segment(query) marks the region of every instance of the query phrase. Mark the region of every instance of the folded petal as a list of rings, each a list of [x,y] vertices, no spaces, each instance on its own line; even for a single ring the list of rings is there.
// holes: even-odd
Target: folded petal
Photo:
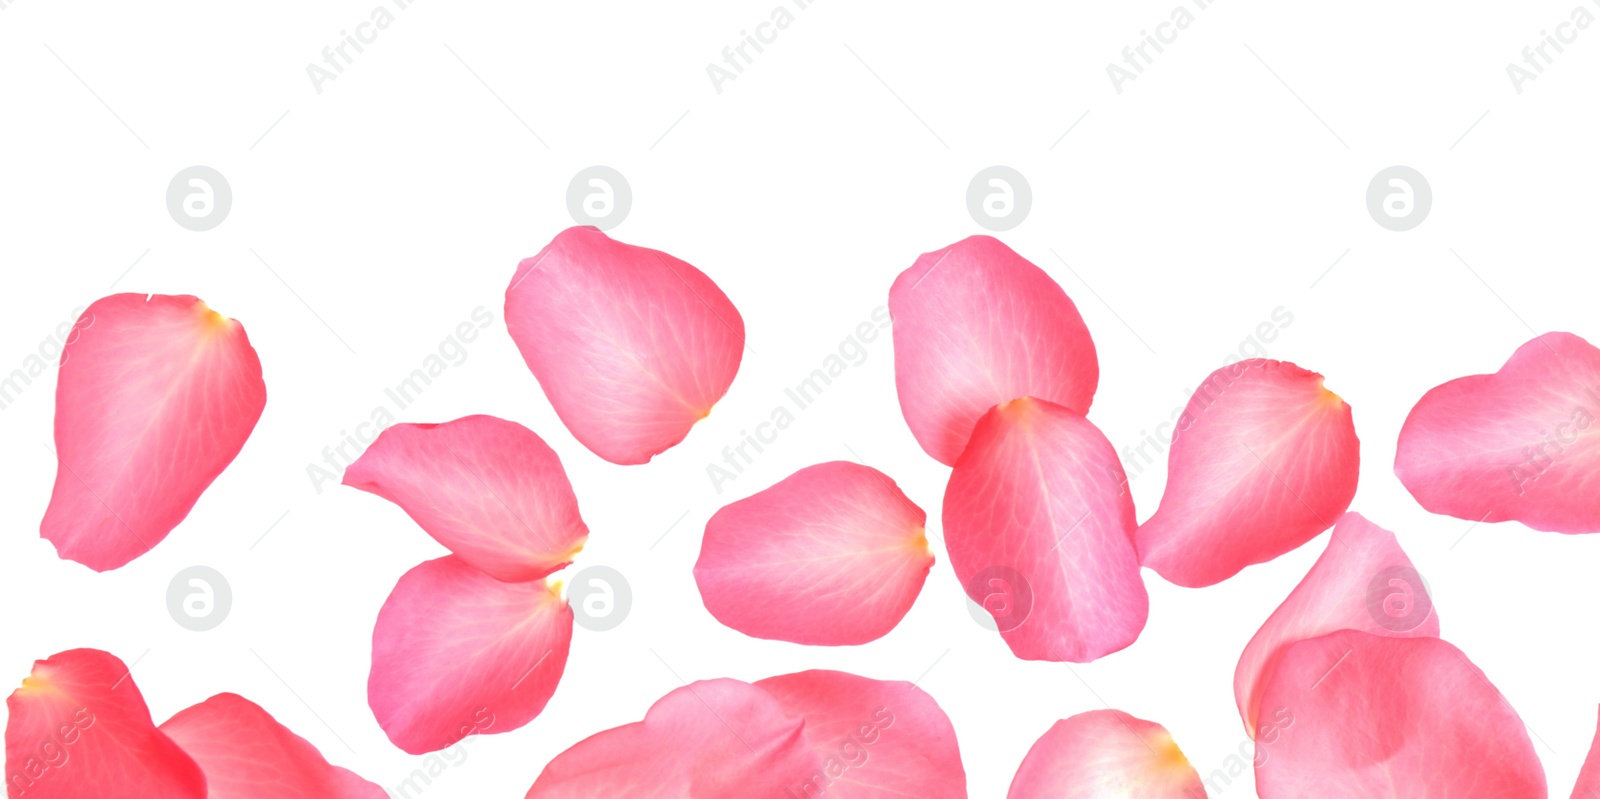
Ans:
[[[1398,440],[1394,471],[1411,494],[1427,510],[1477,522],[1518,521],[1539,530],[1567,533],[1600,532],[1600,497],[1593,491],[1592,478],[1600,469],[1600,377],[1600,349],[1569,333],[1548,333],[1521,346],[1497,373],[1458,378],[1428,391],[1407,416]]]
[[[580,516],[576,496],[557,455],[539,436],[520,424],[478,414],[442,424],[399,424],[388,427],[344,473],[344,484],[381,496],[402,507],[427,533],[471,565],[503,581],[537,580],[569,564],[583,546],[589,531]]]
[[[1029,395],[1087,414],[1098,384],[1099,368],[1093,341],[1073,302],[1049,275],[993,237],[973,236],[943,249],[923,255],[896,279],[890,291],[896,381],[902,412],[915,438],[927,453],[946,465],[954,465],[979,419],[994,405]]]
[[[770,693],[788,714],[803,717],[805,739],[820,761],[815,771],[789,787],[791,797],[827,796],[831,799],[967,799],[966,778],[953,725],[932,697],[909,682],[875,680],[837,671],[815,670],[765,679],[754,684]]]
[[[1237,666],[1234,684],[1236,700],[1247,730],[1253,737],[1262,688],[1289,644],[1345,629],[1358,630],[1386,637],[1439,637],[1439,620],[1423,581],[1391,532],[1374,524],[1357,513],[1349,512],[1339,518],[1325,551],[1305,577],[1248,643]]]
[[[1581,769],[1571,799],[1593,799],[1600,796],[1600,729],[1598,731]]]
[[[1296,548],[1331,526],[1354,498],[1359,470],[1359,447],[1349,406],[1323,386],[1323,376],[1286,362],[1251,358],[1214,371],[1190,400],[1178,422],[1170,450],[1168,483],[1157,512],[1138,529],[1137,540],[1142,563],[1180,586],[1201,587],[1221,582],[1249,565],[1265,562]]]
[[[1089,711],[1055,723],[1029,750],[1011,784],[1007,799],[1204,799],[1208,796],[1197,773],[1164,727],[1116,710]]]
[[[718,679],[693,683],[668,694],[651,707],[643,721],[600,732],[574,745],[549,763],[525,797],[534,799],[794,799],[788,788],[810,777],[820,762],[805,738],[805,721],[787,712],[766,690],[736,680]]]
[[[814,645],[865,644],[888,633],[909,612],[934,561],[924,534],[926,516],[887,475],[869,467],[849,462],[831,462],[804,468],[774,486],[719,510],[707,525],[695,577],[707,609],[723,624],[751,636]]]
[[[696,422],[705,417],[730,386],[740,363],[745,338],[742,317],[716,284],[690,264],[658,251],[614,241],[593,227],[574,227],[562,232],[536,256],[521,262],[506,294],[506,319],[509,332],[560,418],[579,441],[602,458],[620,464],[641,464],[683,440]]]
[[[159,728],[197,762],[205,774],[209,799],[386,799],[387,793],[380,786],[364,780],[345,769],[330,765],[312,744],[281,725],[265,710],[238,695],[223,693],[177,713]]]
[[[207,487],[239,453],[264,409],[266,395],[259,360],[240,323],[225,318],[193,296],[118,294],[96,301],[83,313],[63,351],[56,398],[55,451],[59,464],[53,494],[41,525],[41,535],[54,544],[60,556],[101,571],[120,567],[162,541],[187,515]]]
[[[994,407],[977,423],[971,442],[954,467],[944,498],[943,525],[952,565],[971,598],[992,614],[1012,652],[1022,659],[1087,662],[1123,648],[1135,641],[1147,621],[1148,601],[1132,541],[1136,515],[1122,467],[1111,445],[1094,425],[1075,411],[1039,399],[1023,398]]]
[[[368,700],[378,722],[395,745],[414,755],[441,749],[475,733],[501,733],[519,728],[538,716],[556,689],[568,657],[574,618],[572,610],[547,581],[516,583],[501,582],[475,569],[454,555],[420,564],[402,577],[380,611],[373,637],[373,658],[368,684]]]
[[[99,650],[77,649],[35,663],[32,673],[7,700],[9,716],[6,728],[6,796],[39,799],[207,799],[206,780],[195,761],[154,725],[142,696],[121,659]]]
[[[1290,645],[1268,680],[1261,699],[1262,728],[1256,739],[1256,785],[1262,799],[1303,799],[1308,796],[1359,797],[1366,799],[1545,799],[1545,776],[1522,721],[1480,670],[1455,647],[1437,638],[1386,638],[1350,629]],[[1269,708],[1278,724],[1270,737],[1265,732]]]

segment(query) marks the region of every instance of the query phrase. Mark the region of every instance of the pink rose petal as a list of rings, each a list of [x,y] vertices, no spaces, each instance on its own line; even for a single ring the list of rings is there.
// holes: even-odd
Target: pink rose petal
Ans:
[[[475,569],[454,555],[420,564],[402,577],[380,611],[373,637],[373,659],[368,684],[368,701],[380,725],[395,745],[412,754],[436,751],[476,733],[501,733],[519,728],[540,714],[557,687],[567,660],[574,618],[571,608],[546,581],[515,583],[501,582]]]
[[[616,242],[593,227],[574,227],[562,232],[536,256],[521,262],[507,292],[505,313],[509,332],[560,418],[579,441],[602,458],[620,464],[641,464],[683,440],[691,429],[727,391],[738,369],[744,345],[744,326],[740,314],[713,281],[689,264],[659,251]]]
[[[830,462],[802,469],[772,487],[720,509],[708,522],[695,577],[707,609],[723,624],[751,636],[814,645],[861,645],[886,635],[906,615],[918,595],[934,561],[924,534],[926,516],[886,475],[869,467],[847,462]]]
[[[6,728],[6,783],[7,797],[35,799],[207,799],[206,779],[195,761],[154,725],[142,696],[121,659],[97,650],[78,648],[35,663],[31,676],[7,699],[9,717]]]
[[[528,799],[794,799],[788,789],[815,772],[820,762],[804,735],[805,721],[787,712],[766,690],[736,680],[722,679],[696,682],[669,693],[651,707],[644,720],[598,733],[567,749],[548,764],[526,795]]]
[[[241,325],[218,314],[193,296],[118,294],[94,302],[79,319],[63,351],[56,399],[55,446],[58,468],[53,494],[41,526],[41,535],[52,542],[61,556],[102,572],[122,566],[161,542],[187,515],[207,487],[239,453],[264,409],[266,397],[259,361]]]
[[[1204,799],[1208,796],[1198,774],[1164,727],[1115,710],[1100,710],[1083,713],[1055,723],[1031,748],[1013,779],[1007,799]]]
[[[1600,729],[1598,731],[1580,771],[1571,799],[1594,799],[1600,796]]]
[[[754,683],[774,696],[788,714],[803,717],[805,738],[820,760],[819,767],[805,779],[790,786],[791,795],[800,797],[825,796],[834,799],[967,799],[966,778],[953,725],[931,696],[909,682],[874,680],[842,672],[817,670],[769,678]]]
[[[1089,410],[1100,374],[1093,341],[1073,302],[1046,273],[991,236],[974,236],[941,250],[925,254],[897,278],[890,291],[897,390],[903,413],[915,438],[927,453],[946,465],[955,465],[978,421],[993,405],[1026,396],[1048,400],[1084,414]]]
[[[262,708],[237,695],[224,693],[184,710],[160,726],[161,730],[198,762],[205,775],[209,799],[387,799],[385,790],[345,769],[330,765],[312,745],[280,724]]]
[[[1159,508],[1138,530],[1137,541],[1142,563],[1177,585],[1192,587],[1212,586],[1252,564],[1269,561],[1302,545],[1333,524],[1355,495],[1359,469],[1359,447],[1349,406],[1323,386],[1323,376],[1286,362],[1252,358],[1212,372],[1190,401],[1179,420],[1169,456],[1169,480]]]
[[[1290,645],[1268,680],[1259,707],[1286,710],[1294,719],[1257,759],[1256,784],[1261,799],[1304,799],[1308,797],[1361,797],[1365,799],[1544,799],[1547,794],[1543,771],[1523,722],[1481,671],[1455,647],[1437,638],[1389,638],[1349,629]]]
[[[1395,473],[1420,504],[1429,511],[1478,522],[1519,521],[1534,529],[1564,533],[1600,533],[1600,497],[1593,489],[1593,476],[1600,471],[1600,439],[1594,435],[1600,415],[1600,349],[1569,333],[1548,333],[1522,345],[1496,374],[1462,377],[1429,390],[1408,415],[1398,440]]]
[[[400,424],[389,427],[345,472],[343,483],[380,496],[399,505],[429,534],[468,563],[500,580],[521,581],[539,579],[570,563],[586,541],[588,530],[579,514],[577,499],[557,455],[533,431],[513,422],[479,414],[443,424]]]
[[[1122,467],[1109,441],[1081,414],[1042,400],[1024,397],[993,408],[978,422],[969,445],[953,469],[944,499],[943,524],[952,565],[971,598],[991,612],[1012,652],[1022,659],[1087,662],[1124,648],[1135,640],[1147,621],[1148,601],[1132,541],[1136,515]]]
[[[1344,629],[1358,630],[1381,636],[1402,637],[1439,637],[1439,620],[1421,578],[1391,532],[1368,521],[1358,513],[1350,512],[1339,518],[1325,551],[1302,581],[1256,633],[1243,652],[1236,671],[1234,686],[1237,703],[1248,733],[1254,735],[1261,691],[1286,649],[1294,643]]]

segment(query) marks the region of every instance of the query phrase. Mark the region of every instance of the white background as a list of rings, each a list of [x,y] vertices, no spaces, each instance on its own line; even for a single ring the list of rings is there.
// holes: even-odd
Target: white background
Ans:
[[[1104,70],[1179,3],[817,3],[719,94],[704,71],[778,2],[455,4],[419,0],[319,94],[305,71],[380,1],[262,3],[9,1],[0,13],[0,265],[0,372],[17,367],[78,307],[116,291],[194,294],[245,325],[265,367],[269,404],[250,442],[181,526],[153,552],[107,575],[58,559],[36,532],[53,482],[51,371],[0,414],[5,496],[0,674],[18,682],[35,660],[72,647],[101,647],[127,660],[158,721],[221,690],[245,694],[340,763],[391,789],[422,762],[390,746],[365,705],[370,633],[377,610],[403,571],[443,552],[394,506],[346,487],[314,491],[306,471],[480,305],[494,314],[493,326],[400,419],[429,422],[488,412],[530,425],[562,455],[593,536],[578,565],[612,565],[633,583],[635,610],[614,632],[577,631],[564,681],[543,716],[517,732],[474,739],[426,796],[519,798],[550,758],[585,735],[632,720],[683,680],[832,668],[921,683],[954,719],[973,797],[1001,797],[1025,751],[1054,720],[1107,704],[1168,726],[1202,775],[1222,767],[1244,739],[1230,687],[1238,652],[1324,548],[1328,535],[1210,589],[1176,589],[1149,572],[1151,622],[1135,646],[1088,666],[1021,662],[971,618],[938,540],[945,468],[920,452],[899,415],[886,336],[719,496],[704,470],[886,301],[890,282],[920,254],[981,231],[964,209],[967,181],[992,163],[1020,169],[1035,191],[1031,216],[1001,238],[1054,276],[1081,308],[1098,345],[1103,376],[1091,417],[1121,449],[1163,420],[1280,305],[1294,316],[1266,353],[1319,371],[1354,408],[1364,462],[1355,508],[1392,530],[1433,587],[1445,636],[1482,667],[1530,726],[1555,796],[1567,796],[1595,729],[1599,538],[1538,533],[1513,523],[1480,526],[1423,512],[1392,476],[1394,440],[1408,410],[1427,388],[1459,375],[1492,371],[1537,330],[1600,336],[1595,306],[1595,118],[1600,29],[1587,30],[1518,95],[1505,69],[1580,2],[1276,4],[1219,0],[1119,94]],[[615,166],[632,182],[634,207],[613,236],[675,253],[712,276],[743,312],[751,348],[730,393],[685,442],[644,467],[614,467],[583,449],[558,422],[505,332],[500,303],[515,266],[567,225],[566,183],[590,164]],[[691,574],[705,520],[719,507],[815,462],[853,456],[892,475],[929,514],[938,562],[913,610],[893,634],[867,646],[831,650],[749,639],[717,624],[702,607]],[[220,569],[234,588],[233,614],[214,632],[190,633],[169,619],[164,597],[171,576],[194,563]],[[206,234],[180,229],[164,208],[167,181],[193,163],[220,169],[235,193],[231,216]],[[1420,169],[1435,193],[1430,218],[1406,234],[1379,228],[1364,207],[1368,180],[1392,163]],[[1141,519],[1156,509],[1165,463],[1133,480]],[[1214,796],[1250,796],[1248,774]]]

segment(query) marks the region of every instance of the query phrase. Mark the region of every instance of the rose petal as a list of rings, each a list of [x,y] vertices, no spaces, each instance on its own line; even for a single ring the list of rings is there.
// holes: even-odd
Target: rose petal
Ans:
[[[9,713],[6,730],[6,795],[37,799],[206,799],[206,780],[196,762],[155,726],[142,696],[121,659],[99,650],[78,648],[35,663],[31,676],[6,700]]]
[[[1137,542],[1143,564],[1179,586],[1200,587],[1218,583],[1250,565],[1268,561],[1302,545],[1333,524],[1354,497],[1359,469],[1359,447],[1349,406],[1323,386],[1323,376],[1286,362],[1252,358],[1214,371],[1193,396],[1179,420],[1170,451],[1168,484],[1157,512],[1138,529]]]
[[[1569,333],[1548,333],[1521,346],[1497,373],[1458,378],[1428,391],[1407,416],[1398,441],[1394,472],[1419,503],[1429,511],[1478,522],[1519,521],[1534,529],[1565,533],[1600,533],[1600,505],[1590,483],[1600,466],[1600,424],[1600,349]]]
[[[83,313],[63,350],[56,400],[55,447],[58,467],[54,490],[41,525],[41,535],[54,544],[60,556],[101,571],[120,567],[162,541],[187,515],[207,487],[238,454],[262,413],[266,399],[259,361],[240,323],[224,318],[193,296],[119,294],[96,301]]]
[[[1598,731],[1580,771],[1571,799],[1593,799],[1600,796],[1600,729]]]
[[[688,263],[656,250],[616,242],[593,227],[574,227],[562,232],[536,256],[522,261],[507,292],[505,313],[509,332],[560,418],[579,441],[602,458],[618,464],[641,464],[683,440],[691,429],[726,392],[738,370],[744,345],[743,318],[715,283]]]
[[[373,493],[401,506],[426,532],[471,565],[503,581],[537,580],[571,563],[589,533],[580,516],[576,497],[557,454],[529,429],[513,422],[478,414],[443,424],[399,424],[387,428],[345,472],[343,484]]]
[[[943,523],[952,566],[971,597],[993,615],[1008,646],[1022,659],[1087,662],[1123,648],[1135,641],[1147,621],[1148,601],[1131,538],[1135,525],[1134,507],[1117,454],[1099,430],[1080,414],[1041,399],[1023,398],[993,408],[978,422],[969,445],[952,472],[944,500]]]
[[[849,462],[832,462],[804,468],[768,489],[720,509],[709,521],[694,574],[706,607],[723,624],[751,636],[814,645],[861,645],[886,635],[906,615],[920,591],[934,561],[924,534],[926,516],[886,475],[874,469]]]
[[[1349,629],[1291,645],[1266,683],[1260,708],[1288,721],[1268,737],[1265,723],[1257,737],[1256,787],[1262,799],[1303,799],[1308,796],[1357,797],[1369,799],[1545,799],[1545,776],[1522,721],[1480,670],[1452,645],[1435,638],[1387,638]]]
[[[380,611],[373,637],[373,658],[368,684],[368,701],[379,723],[394,744],[412,754],[436,751],[476,733],[499,733],[517,729],[539,715],[557,687],[567,660],[574,618],[571,608],[546,581],[515,583],[501,582],[475,569],[454,555],[420,564],[402,577]]]
[[[792,797],[826,796],[835,799],[967,799],[966,778],[953,725],[932,697],[908,681],[879,681],[837,671],[816,670],[764,679],[754,684],[770,693],[788,714],[803,717],[805,738],[821,762],[808,778],[789,786]]]
[[[1164,727],[1116,710],[1098,710],[1079,714],[1055,723],[1029,750],[1011,784],[1007,799],[1205,799],[1207,794],[1197,773]]]
[[[1087,414],[1097,386],[1099,370],[1093,341],[1073,302],[1046,273],[991,236],[973,236],[941,250],[925,254],[895,280],[890,295],[896,381],[902,412],[915,438],[927,453],[946,465],[955,465],[977,422],[993,405],[1026,396],[1047,400]]]
[[[790,714],[766,691],[734,679],[699,681],[669,693],[651,707],[643,721],[600,732],[567,749],[546,766],[525,799],[743,799],[793,799],[787,788],[815,772],[819,764],[804,735],[805,721]]]
[[[1246,646],[1237,668],[1234,683],[1237,704],[1247,730],[1253,737],[1261,690],[1285,651],[1293,643],[1348,628],[1389,637],[1439,637],[1439,620],[1422,579],[1392,533],[1352,511],[1339,518],[1323,555]]]
[[[159,728],[197,762],[205,774],[209,799],[387,799],[385,790],[345,769],[330,765],[312,744],[281,725],[262,708],[237,695],[224,693],[179,712]]]

